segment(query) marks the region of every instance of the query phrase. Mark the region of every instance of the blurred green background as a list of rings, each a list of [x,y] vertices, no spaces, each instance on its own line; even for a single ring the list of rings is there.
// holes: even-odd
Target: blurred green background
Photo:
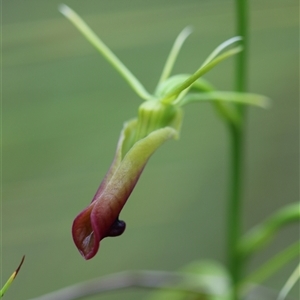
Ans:
[[[70,231],[73,219],[89,203],[112,160],[120,131],[124,121],[136,115],[140,100],[116,72],[57,10],[58,0],[2,1],[2,144],[2,210],[1,271],[2,281],[7,279],[25,253],[27,257],[20,273],[5,299],[23,300],[88,279],[128,269],[176,270],[193,260],[211,258],[224,262],[226,203],[228,176],[228,138],[226,129],[209,104],[187,106],[180,140],[167,142],[151,159],[121,216],[127,223],[127,229],[121,237],[103,240],[98,256],[89,261],[84,261],[73,244]],[[298,0],[252,0],[250,4],[250,38],[249,91],[270,96],[273,106],[268,110],[250,108],[247,115],[246,168],[244,203],[244,229],[250,228],[282,205],[299,200],[298,150],[299,144],[298,120],[299,58]],[[195,71],[215,46],[235,34],[234,1],[225,0],[153,1],[66,0],[65,2],[81,15],[103,40],[141,81],[149,91],[153,91],[168,53],[177,34],[187,25],[193,25],[194,31],[187,41],[175,67],[174,73],[190,73]],[[300,237],[297,225],[283,230],[271,245],[250,261],[249,271]],[[231,58],[214,69],[205,77],[222,90],[232,90],[234,65]],[[149,292],[140,290],[111,293],[89,299],[140,299]],[[269,286],[279,289],[296,265],[295,261],[265,283]]]

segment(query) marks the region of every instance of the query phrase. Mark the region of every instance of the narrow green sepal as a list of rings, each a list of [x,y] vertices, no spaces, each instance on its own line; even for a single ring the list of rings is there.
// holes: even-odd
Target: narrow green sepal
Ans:
[[[167,79],[170,75],[173,68],[175,62],[183,44],[188,36],[192,33],[192,26],[188,26],[182,30],[176,39],[170,53],[168,57],[165,65],[158,83],[158,86]]]
[[[194,82],[214,67],[224,60],[242,51],[242,46],[237,46],[223,53],[219,53],[226,48],[237,42],[242,38],[238,37],[228,40],[223,43],[214,50],[205,61],[197,71],[188,78],[180,85],[176,87],[166,94],[161,101],[165,103],[170,103],[174,101],[184,90],[188,90]]]
[[[161,99],[165,97],[167,95],[173,90],[177,88],[183,84],[191,75],[192,74],[178,74],[173,76],[172,76],[167,79],[159,84],[157,87],[155,94],[156,97]]]
[[[92,30],[83,20],[78,14],[65,4],[61,4],[59,7],[59,11],[67,18],[73,23],[73,24],[83,35],[101,54],[117,71],[127,82],[132,88],[142,99],[147,100],[152,99],[152,94],[151,96],[140,82],[131,72],[119,59],[105,44]]]
[[[240,104],[251,105],[260,107],[265,108],[269,107],[270,103],[270,99],[262,95],[249,93],[232,92],[226,91],[209,91],[211,92],[197,93],[190,93],[181,100],[179,104],[181,106],[191,103],[195,102],[212,101],[222,101],[232,103],[236,103]]]

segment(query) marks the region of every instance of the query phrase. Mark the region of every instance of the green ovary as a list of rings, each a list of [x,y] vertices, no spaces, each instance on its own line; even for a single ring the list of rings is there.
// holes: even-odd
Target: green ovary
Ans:
[[[164,104],[157,100],[150,100],[145,102],[139,107],[138,118],[135,137],[134,141],[136,142],[141,139],[145,137],[152,132],[158,129],[166,127],[172,127],[177,130],[179,129],[181,122],[181,109],[171,104]]]

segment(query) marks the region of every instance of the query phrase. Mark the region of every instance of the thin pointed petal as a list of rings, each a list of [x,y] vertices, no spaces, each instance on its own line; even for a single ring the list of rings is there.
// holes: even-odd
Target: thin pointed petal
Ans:
[[[174,44],[168,57],[162,73],[159,81],[158,85],[167,79],[170,75],[177,57],[180,51],[183,44],[187,38],[192,32],[192,28],[193,27],[189,26],[182,30],[176,39]]]
[[[225,49],[233,44],[242,40],[243,38],[239,36],[235,36],[237,37],[233,37],[227,40],[217,47],[208,57],[204,62],[202,66],[202,67],[210,62],[215,58]]]
[[[204,64],[193,74],[185,81],[183,83],[172,90],[161,100],[164,103],[172,103],[178,96],[178,95],[184,91],[187,92],[193,83],[202,76],[209,71],[218,64],[224,60],[238,53],[244,49],[240,46],[237,46],[217,56],[212,59],[211,58],[209,62],[207,59],[205,64]]]
[[[257,106],[264,108],[269,107],[270,103],[270,99],[262,95],[249,93],[232,92],[222,91],[211,91],[213,92],[195,93],[191,93],[186,96],[180,103],[181,106],[190,103],[194,102],[209,101],[221,101],[241,104]]]
[[[127,82],[138,95],[143,99],[147,100],[153,97],[148,93],[144,87],[140,82],[131,72],[119,59],[103,42],[91,29],[76,12],[74,12],[71,8],[64,4],[59,5],[59,11],[67,18],[73,23],[73,24],[84,36],[103,56],[118,72]]]

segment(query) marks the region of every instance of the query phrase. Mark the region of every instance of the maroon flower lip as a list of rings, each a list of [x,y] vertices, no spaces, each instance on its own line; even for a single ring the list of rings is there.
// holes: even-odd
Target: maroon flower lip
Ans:
[[[80,252],[85,259],[90,259],[97,253],[100,241],[106,237],[112,237],[121,235],[125,230],[126,225],[124,221],[119,221],[119,215],[121,211],[132,191],[138,179],[139,174],[135,180],[126,182],[123,188],[109,190],[105,189],[99,196],[94,198],[90,205],[77,216],[74,221],[72,231],[74,241]]]
[[[73,239],[76,246],[83,257],[88,260],[95,256],[99,248],[100,241],[106,237],[113,237],[121,235],[125,231],[126,225],[124,221],[119,220],[119,215],[136,184],[148,160],[158,147],[166,140],[177,136],[177,131],[173,128],[167,127],[154,131],[144,138],[133,144],[126,154],[122,157],[123,146],[131,136],[132,132],[135,128],[137,121],[133,120],[125,124],[119,140],[115,157],[113,162],[108,172],[99,187],[90,205],[81,212],[75,219],[73,223],[72,230]]]

